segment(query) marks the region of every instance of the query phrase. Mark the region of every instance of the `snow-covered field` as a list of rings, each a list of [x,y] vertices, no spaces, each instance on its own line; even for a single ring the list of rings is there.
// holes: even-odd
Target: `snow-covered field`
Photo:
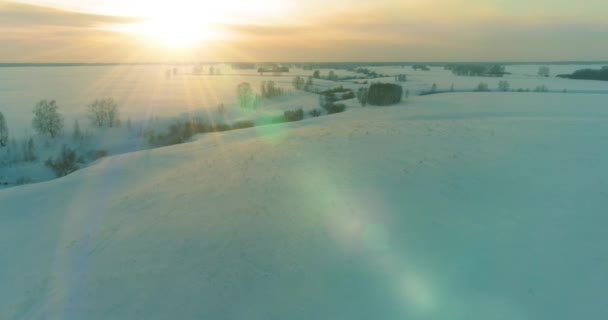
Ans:
[[[608,236],[606,231],[608,200],[608,107],[605,94],[563,93],[452,93],[415,97],[397,106],[357,108],[354,104],[344,113],[296,122],[198,136],[190,143],[111,156],[61,179],[0,190],[0,319],[482,319],[603,319],[608,313],[604,292],[608,284]],[[411,79],[405,86],[456,81],[479,83],[478,79],[458,78],[434,69],[428,73],[405,71]],[[572,90],[608,90],[608,83],[547,78],[530,80],[534,85],[541,80],[551,89],[561,80]],[[523,72],[508,76],[513,88],[525,84]],[[317,103],[316,96],[298,92],[293,97],[304,103]],[[238,81],[229,84],[220,100],[228,102]],[[185,90],[183,77],[171,90]],[[289,109],[289,96],[275,107]],[[132,112],[149,113],[144,102]],[[175,107],[162,115],[186,111]],[[9,120],[14,109],[2,109]],[[134,79],[133,88],[144,84]]]

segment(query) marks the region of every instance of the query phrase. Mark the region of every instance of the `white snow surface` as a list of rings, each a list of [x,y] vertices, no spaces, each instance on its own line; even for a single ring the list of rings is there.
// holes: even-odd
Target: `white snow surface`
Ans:
[[[391,108],[355,108],[341,114],[290,123],[199,136],[192,143],[113,156],[63,178],[47,182],[0,190],[0,319],[480,319],[602,319],[608,315],[605,293],[608,283],[608,235],[606,231],[608,200],[608,109],[604,95],[569,94],[455,93],[422,97]]]

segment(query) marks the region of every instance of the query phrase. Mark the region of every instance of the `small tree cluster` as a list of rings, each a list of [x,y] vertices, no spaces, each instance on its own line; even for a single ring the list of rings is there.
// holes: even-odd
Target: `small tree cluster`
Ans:
[[[276,86],[275,82],[273,81],[263,81],[261,85],[261,96],[264,98],[270,98],[283,95],[285,91],[281,88]]]
[[[58,107],[55,101],[42,100],[36,104],[33,111],[34,115],[34,119],[32,121],[32,125],[35,130],[40,134],[49,136],[53,138],[60,134],[61,130],[63,129],[64,121],[62,116],[57,111]]]
[[[334,104],[327,105],[325,109],[329,115],[330,114],[340,113],[344,111],[346,107],[345,104],[341,103],[334,103]]]
[[[452,64],[444,66],[446,70],[451,70],[454,75],[463,76],[481,76],[498,77],[502,77],[505,73],[505,67],[500,65],[473,64]]]
[[[374,83],[368,88],[367,100],[370,105],[381,106],[385,106],[395,104],[400,102],[402,98],[403,94],[403,88],[399,85],[391,83]]]
[[[114,99],[110,98],[104,98],[102,99],[98,99],[96,100],[88,106],[89,116],[91,122],[94,126],[101,127],[116,127],[120,126],[119,113],[119,108],[117,104]]]
[[[533,90],[536,92],[548,92],[548,87],[547,89],[546,85],[539,85]]]

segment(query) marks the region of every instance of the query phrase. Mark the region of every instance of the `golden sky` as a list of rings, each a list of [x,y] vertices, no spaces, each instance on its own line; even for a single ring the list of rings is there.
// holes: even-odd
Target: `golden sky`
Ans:
[[[231,0],[211,1],[177,0],[167,1],[135,0],[78,0],[10,1],[0,0],[0,62],[150,62],[173,61],[455,61],[608,60],[608,1],[604,0],[457,0],[305,0]]]

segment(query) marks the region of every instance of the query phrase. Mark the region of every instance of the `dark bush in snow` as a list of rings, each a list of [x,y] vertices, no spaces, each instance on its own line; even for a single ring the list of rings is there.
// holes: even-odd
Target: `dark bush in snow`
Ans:
[[[342,95],[342,99],[340,100],[346,100],[355,98],[355,93],[351,91],[349,92],[348,92]]]
[[[328,105],[325,109],[327,110],[328,114],[331,114],[340,113],[344,111],[346,107],[345,104],[339,103],[335,104]]]
[[[247,120],[241,120],[243,121],[238,121],[232,124],[232,129],[241,129],[253,127],[255,126],[255,123],[253,121]]]
[[[60,156],[55,160],[50,158],[45,161],[45,165],[51,168],[57,177],[62,177],[75,171],[79,169],[77,165],[77,156],[76,151],[64,145],[61,152]]]
[[[490,91],[488,85],[486,83],[482,82],[477,85],[477,86],[474,90],[474,91],[481,92],[485,92]]]
[[[309,111],[310,116],[313,117],[319,117],[321,115],[321,111],[317,109],[312,109],[314,110]]]
[[[303,119],[304,115],[302,108],[299,108],[299,109],[287,111],[284,112],[284,116],[287,121],[299,121]]]

